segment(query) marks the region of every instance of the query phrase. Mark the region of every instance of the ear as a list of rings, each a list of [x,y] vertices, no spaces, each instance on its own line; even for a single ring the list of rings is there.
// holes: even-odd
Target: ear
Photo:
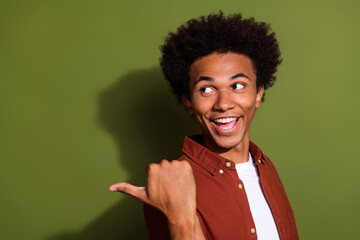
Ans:
[[[264,86],[259,86],[257,89],[256,98],[256,102],[255,107],[258,108],[260,107],[260,105],[264,92]]]
[[[182,95],[182,101],[187,111],[190,115],[193,115],[194,112],[192,106],[191,100],[186,95]]]

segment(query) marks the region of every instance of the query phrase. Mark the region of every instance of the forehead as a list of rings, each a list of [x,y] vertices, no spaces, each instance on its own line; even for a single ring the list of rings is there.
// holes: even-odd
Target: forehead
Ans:
[[[225,76],[231,76],[235,74],[242,73],[246,74],[252,79],[256,80],[256,76],[251,59],[243,54],[231,53],[213,53],[203,57],[194,61],[189,70],[190,81],[198,78],[201,76],[213,77],[213,78]]]

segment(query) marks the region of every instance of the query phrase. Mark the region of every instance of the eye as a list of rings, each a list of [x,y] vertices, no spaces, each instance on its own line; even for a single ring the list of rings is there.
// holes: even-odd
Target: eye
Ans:
[[[231,87],[236,90],[240,90],[240,89],[244,88],[244,84],[240,83],[236,83]]]
[[[203,93],[210,93],[214,91],[214,89],[210,87],[204,87],[200,88],[200,91]]]

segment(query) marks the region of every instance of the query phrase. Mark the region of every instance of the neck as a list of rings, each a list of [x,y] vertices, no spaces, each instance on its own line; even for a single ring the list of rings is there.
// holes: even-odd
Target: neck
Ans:
[[[203,137],[204,144],[208,149],[218,154],[224,158],[225,158],[234,162],[235,163],[243,163],[248,161],[249,159],[249,142],[250,142],[249,138],[249,134],[246,134],[243,138],[241,142],[237,145],[231,148],[222,148],[212,141],[208,141],[204,138]]]

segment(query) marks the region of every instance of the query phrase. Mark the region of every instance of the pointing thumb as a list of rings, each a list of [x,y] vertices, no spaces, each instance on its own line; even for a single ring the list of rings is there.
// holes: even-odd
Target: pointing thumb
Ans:
[[[143,202],[148,203],[148,199],[146,191],[146,187],[141,187],[135,186],[125,182],[121,182],[112,185],[109,187],[109,191],[114,192],[121,192],[134,197],[138,199]]]

